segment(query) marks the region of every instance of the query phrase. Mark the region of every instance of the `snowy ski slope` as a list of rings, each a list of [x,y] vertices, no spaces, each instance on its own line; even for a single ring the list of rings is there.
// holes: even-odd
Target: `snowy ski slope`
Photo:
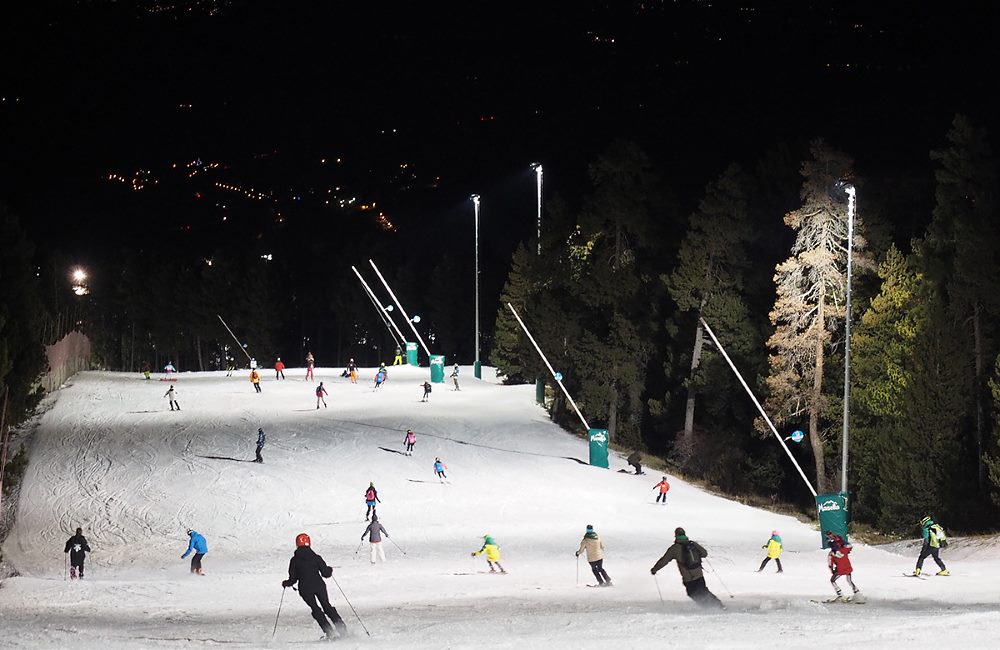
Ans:
[[[302,369],[289,369],[280,383],[265,370],[262,394],[256,395],[245,373],[182,373],[175,385],[182,412],[168,411],[164,382],[118,373],[84,372],[53,397],[35,438],[15,525],[3,551],[21,573],[0,588],[0,644],[17,648],[119,648],[262,647],[317,641],[321,632],[296,594],[287,590],[275,639],[270,639],[295,534],[306,531],[373,636],[370,641],[333,581],[328,581],[332,599],[352,632],[337,647],[422,648],[708,648],[815,647],[823,643],[909,649],[933,636],[938,647],[997,647],[1000,636],[1000,557],[993,546],[944,556],[953,576],[918,580],[901,576],[914,567],[915,551],[899,546],[906,555],[855,545],[854,579],[868,599],[867,605],[825,605],[809,601],[833,595],[817,531],[795,519],[733,503],[674,479],[668,506],[654,505],[651,489],[660,475],[632,476],[614,471],[627,465],[615,456],[611,472],[587,466],[587,443],[556,428],[533,403],[533,386],[501,386],[494,380],[475,382],[471,367],[462,367],[462,391],[437,383],[428,403],[419,402],[427,369],[396,367],[380,390],[372,390],[373,369],[363,369],[357,386],[339,377],[340,369],[317,369],[317,379],[327,382],[329,408],[315,409],[314,382],[304,382]],[[682,526],[711,553],[707,584],[730,608],[724,612],[701,612],[687,599],[673,564],[657,575],[664,603],[648,570],[672,541],[674,527]],[[369,565],[366,543],[356,555],[364,525],[363,491],[371,480],[380,492],[379,517],[391,535],[385,564]],[[610,589],[586,589],[594,580],[585,561],[573,557],[587,524],[593,524],[606,545],[605,567],[617,586]],[[65,582],[63,544],[79,524],[91,544],[85,582]],[[209,542],[204,578],[188,574],[185,526],[202,532]],[[755,573],[771,530],[779,529],[785,542],[784,573]],[[496,537],[508,575],[488,575],[484,558],[470,558],[486,532]],[[259,425],[269,434],[262,466],[251,461]],[[448,465],[451,484],[439,484],[431,468],[436,455]],[[401,455],[406,427],[418,433],[414,456]]]

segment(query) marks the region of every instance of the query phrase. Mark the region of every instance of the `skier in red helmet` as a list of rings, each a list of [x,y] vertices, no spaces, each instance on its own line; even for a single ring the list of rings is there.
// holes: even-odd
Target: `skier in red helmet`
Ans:
[[[311,549],[311,541],[307,533],[300,533],[296,538],[296,549],[289,563],[289,578],[281,583],[284,588],[291,587],[298,582],[300,596],[310,608],[313,616],[329,640],[334,639],[332,623],[341,637],[346,636],[347,632],[346,625],[334,607],[330,604],[326,585],[323,579],[332,576],[332,568],[327,565],[323,559]]]

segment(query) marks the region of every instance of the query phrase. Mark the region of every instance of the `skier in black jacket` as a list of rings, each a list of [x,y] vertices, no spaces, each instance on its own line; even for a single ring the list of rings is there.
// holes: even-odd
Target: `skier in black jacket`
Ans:
[[[342,637],[347,635],[346,625],[334,607],[330,604],[326,585],[323,579],[332,576],[332,568],[327,565],[323,559],[310,548],[311,541],[307,533],[300,533],[296,538],[296,549],[289,563],[289,578],[281,583],[284,589],[299,583],[299,595],[311,609],[312,615],[329,639],[333,639],[333,629],[327,619],[328,616]]]
[[[78,577],[84,579],[84,563],[86,553],[91,551],[86,539],[82,533],[82,528],[78,527],[74,536],[70,537],[65,544],[64,553],[70,553],[70,578],[74,579]]]

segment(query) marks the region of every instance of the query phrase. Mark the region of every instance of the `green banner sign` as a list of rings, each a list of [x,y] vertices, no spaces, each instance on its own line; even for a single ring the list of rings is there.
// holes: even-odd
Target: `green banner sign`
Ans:
[[[822,544],[822,548],[828,548],[825,532],[831,531],[841,537],[848,543],[848,527],[849,521],[848,498],[845,492],[832,493],[816,495],[816,501]]]
[[[418,346],[416,342],[406,342],[406,349],[407,363],[412,366],[418,366]]]
[[[431,382],[434,383],[443,383],[445,379],[445,374],[444,369],[445,359],[444,355],[430,355],[430,360]]]
[[[605,468],[609,468],[608,453],[608,431],[604,429],[589,429],[590,448],[590,465]]]

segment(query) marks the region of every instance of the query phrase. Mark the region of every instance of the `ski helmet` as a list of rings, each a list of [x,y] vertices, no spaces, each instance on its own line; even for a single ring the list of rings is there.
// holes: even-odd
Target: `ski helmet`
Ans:
[[[311,541],[309,535],[305,533],[301,533],[296,536],[295,543],[296,541],[296,547],[310,547]]]
[[[773,536],[777,536],[779,535],[779,531],[777,530],[773,530],[771,534]]]
[[[933,523],[933,522],[931,518],[932,517],[926,516],[925,517],[921,519],[920,524],[923,526],[927,526]]]
[[[188,528],[187,530],[186,528],[186,534],[190,536],[191,535],[193,531],[192,530]]]

